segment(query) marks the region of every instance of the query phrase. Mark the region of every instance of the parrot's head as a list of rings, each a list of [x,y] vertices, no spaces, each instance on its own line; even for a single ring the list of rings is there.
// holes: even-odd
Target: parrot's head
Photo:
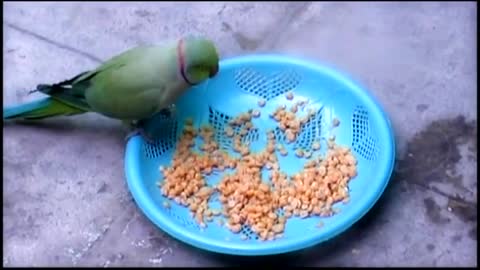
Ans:
[[[219,54],[213,42],[205,38],[199,37],[186,37],[178,41],[178,53],[180,60],[180,72],[184,80],[189,84],[194,85],[214,76],[219,72]]]

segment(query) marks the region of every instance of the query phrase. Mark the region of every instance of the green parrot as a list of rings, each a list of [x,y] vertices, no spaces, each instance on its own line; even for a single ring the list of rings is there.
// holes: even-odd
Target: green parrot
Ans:
[[[219,57],[217,49],[212,41],[202,37],[186,37],[174,42],[170,42],[156,46],[140,46],[124,52],[112,58],[93,70],[84,72],[68,80],[50,85],[40,84],[33,92],[39,91],[49,96],[47,98],[4,109],[4,120],[36,120],[50,117],[75,115],[90,112],[98,113],[111,118],[120,120],[134,129],[126,138],[139,133],[151,142],[153,138],[144,132],[140,124],[142,120],[150,118],[159,113],[165,112],[176,100],[180,96],[191,87],[215,76],[219,70]]]

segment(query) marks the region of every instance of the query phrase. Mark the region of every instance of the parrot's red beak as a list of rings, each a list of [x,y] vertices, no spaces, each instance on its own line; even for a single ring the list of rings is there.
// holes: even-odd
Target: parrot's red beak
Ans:
[[[209,78],[211,78],[215,76],[217,74],[219,70],[219,66],[217,65],[213,67],[210,71]]]

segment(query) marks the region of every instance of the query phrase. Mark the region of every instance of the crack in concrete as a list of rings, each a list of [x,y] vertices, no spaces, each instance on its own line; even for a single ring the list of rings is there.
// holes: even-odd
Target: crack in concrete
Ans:
[[[139,215],[138,216],[138,212],[135,211],[133,216],[126,224],[123,229],[121,233],[125,235],[128,232],[130,224],[134,221],[136,220]]]
[[[288,6],[292,7],[287,9],[287,13],[274,30],[271,30],[269,35],[265,38],[265,40],[261,46],[261,49],[265,50],[268,49],[274,49],[275,45],[284,35],[288,34],[288,29],[292,26],[292,21],[303,13],[313,2],[304,2],[300,4],[297,3],[293,3]]]
[[[82,56],[89,59],[90,60],[97,63],[103,63],[103,60],[93,55],[72,47],[71,46],[60,43],[48,38],[36,33],[18,26],[14,24],[4,21],[3,23],[8,27],[21,33],[32,37],[47,43],[54,46]]]
[[[109,218],[109,219],[106,224],[103,225],[101,231],[90,240],[88,242],[86,246],[76,254],[74,256],[72,260],[73,265],[77,265],[84,257],[88,252],[92,250],[94,246],[104,239],[106,234],[109,232],[112,225],[115,221],[116,219]]]
[[[477,203],[473,202],[474,201],[469,201],[463,198],[449,194],[437,188],[438,187],[428,185],[418,182],[409,181],[408,179],[399,179],[399,181],[403,181],[408,184],[415,185],[416,185],[424,189],[429,190],[436,194],[444,197],[453,201],[459,202],[469,206],[477,206]]]
[[[433,266],[435,267],[439,266],[437,264],[439,259],[447,252],[445,250],[443,251],[438,255],[434,258],[433,262]]]

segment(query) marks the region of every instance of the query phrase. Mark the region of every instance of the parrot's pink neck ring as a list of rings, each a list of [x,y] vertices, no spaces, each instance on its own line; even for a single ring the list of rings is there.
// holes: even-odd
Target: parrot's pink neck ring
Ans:
[[[180,39],[178,43],[177,50],[177,51],[179,62],[180,73],[185,82],[189,84],[190,85],[195,85],[195,84],[190,82],[187,77],[185,73],[185,58],[183,46],[184,42],[183,39]]]

